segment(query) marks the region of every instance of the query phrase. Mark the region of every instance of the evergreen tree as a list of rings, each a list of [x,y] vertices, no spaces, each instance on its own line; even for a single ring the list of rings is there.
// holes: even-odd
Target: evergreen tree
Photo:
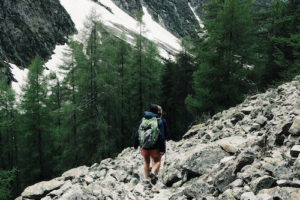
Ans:
[[[194,62],[194,59],[190,53],[190,43],[188,38],[183,39],[183,51],[178,54],[175,61],[167,60],[165,62],[165,66],[162,78],[162,93],[163,103],[162,105],[166,115],[165,116],[169,124],[170,131],[172,134],[171,138],[176,140],[181,139],[183,134],[187,131],[189,126],[193,120],[191,115],[187,111],[185,103],[185,99],[187,95],[193,93],[192,86],[193,73],[196,69],[196,66]]]
[[[208,3],[205,23],[206,35],[199,43],[197,48],[197,61],[200,63],[199,68],[194,74],[193,86],[195,94],[190,96],[185,100],[190,111],[196,116],[202,113],[208,113],[213,114],[238,103],[243,100],[243,94],[246,94],[254,86],[255,78],[259,76],[260,68],[254,65],[257,61],[255,46],[255,40],[254,35],[251,5],[249,1],[230,0],[226,1],[220,0],[215,0]]]
[[[84,147],[80,140],[79,121],[79,117],[81,109],[79,93],[80,78],[81,74],[80,68],[84,68],[87,62],[84,54],[83,53],[83,46],[75,41],[69,41],[69,48],[65,50],[64,55],[63,63],[60,67],[60,71],[65,78],[62,82],[60,92],[60,97],[62,104],[61,111],[62,109],[62,115],[61,119],[62,127],[62,134],[59,140],[57,140],[57,148],[61,149],[61,156],[58,156],[58,171],[62,172],[68,169],[76,167],[83,164],[82,158],[84,155]]]
[[[15,112],[16,112],[14,108],[15,104],[15,95],[11,87],[7,84],[6,80],[2,80],[0,83],[0,169],[4,169],[9,170],[13,169],[13,168],[16,163],[16,159],[17,153],[15,150],[16,146],[15,145],[16,132],[15,127],[16,127],[15,116],[14,118]]]
[[[118,107],[117,114],[118,112],[120,118],[117,127],[119,127],[119,131],[116,132],[120,134],[116,142],[118,147],[118,149],[124,149],[125,145],[127,146],[128,145],[128,141],[126,141],[126,133],[130,132],[130,127],[128,130],[128,126],[130,123],[129,115],[128,117],[127,115],[130,111],[127,100],[126,96],[128,88],[126,88],[126,83],[130,82],[129,81],[128,76],[128,66],[130,55],[129,56],[130,51],[130,47],[128,43],[124,40],[124,35],[122,35],[120,39],[117,40],[116,48],[116,58],[117,72],[119,77],[118,88],[118,96],[119,98]]]
[[[11,181],[15,180],[14,179],[16,170],[14,169],[9,171],[5,171],[1,169],[0,170],[0,200],[6,200],[12,198],[11,189]]]
[[[22,142],[20,147],[21,157],[20,161],[22,166],[21,172],[23,184],[27,185],[39,181],[51,178],[52,176],[52,159],[51,152],[52,150],[51,145],[52,137],[49,133],[49,108],[47,104],[47,80],[43,74],[44,68],[44,63],[40,56],[36,56],[29,67],[27,82],[23,89],[24,93],[21,99],[21,105],[20,105],[22,116],[22,127],[21,129],[23,134],[19,136],[22,137]]]
[[[7,81],[3,80],[0,83],[0,170],[7,170],[3,171],[2,183],[0,183],[0,188],[3,187],[3,189],[0,193],[0,198],[6,195],[3,191],[5,191],[9,185],[13,188],[12,194],[18,193],[20,189],[19,186],[19,176],[17,170],[13,170],[18,166],[18,147],[17,143],[18,135],[17,131],[18,124],[16,114],[17,116],[17,112],[15,108],[16,103],[15,98],[15,94],[11,87],[7,83]],[[14,172],[14,176],[7,176],[8,174],[13,175]],[[10,181],[6,182],[8,178]],[[8,196],[11,193],[7,193]],[[14,177],[14,179],[11,178]]]
[[[276,82],[279,84],[283,81],[287,81],[291,80],[294,76],[300,72],[299,64],[299,60],[300,56],[299,53],[300,30],[299,32],[300,24],[300,2],[292,0],[293,1],[278,1],[273,2],[271,8],[269,21],[271,22],[268,31],[269,32],[268,59],[266,72],[265,79],[268,84]]]

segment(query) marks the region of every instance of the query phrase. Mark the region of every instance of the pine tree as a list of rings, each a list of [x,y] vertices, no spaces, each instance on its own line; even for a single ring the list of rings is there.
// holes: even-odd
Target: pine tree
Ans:
[[[15,176],[16,171],[15,169],[7,171],[7,170],[5,171],[1,169],[0,170],[0,200],[4,200],[13,198],[12,197],[11,188],[11,181],[13,181]]]
[[[270,36],[269,39],[268,59],[266,72],[265,79],[268,84],[275,83],[279,84],[283,81],[288,81],[292,79],[296,75],[294,74],[299,74],[299,61],[300,57],[299,53],[300,47],[299,48],[300,35],[299,31],[300,23],[300,2],[292,0],[293,1],[274,1],[270,12],[270,16],[271,16],[269,20],[271,23],[268,30]]]
[[[22,152],[21,158],[21,163],[23,167],[21,171],[23,178],[23,184],[28,184],[53,177],[52,176],[52,170],[51,147],[50,149],[51,143],[48,141],[52,141],[48,126],[49,120],[49,109],[46,103],[47,95],[47,82],[45,76],[43,75],[44,67],[43,68],[44,63],[40,56],[36,56],[29,67],[28,78],[26,83],[23,89],[24,93],[21,99],[21,105],[20,105],[22,116],[22,129],[23,135],[21,135],[22,141],[20,152]]]
[[[128,128],[127,128],[129,123],[130,123],[127,116],[126,115],[128,112],[128,104],[126,100],[126,95],[128,87],[127,89],[125,86],[128,81],[129,81],[128,76],[128,64],[130,48],[129,44],[125,41],[124,36],[123,34],[120,39],[117,40],[116,48],[117,48],[116,56],[116,60],[117,70],[119,76],[118,89],[118,94],[119,100],[117,108],[119,108],[117,112],[120,114],[119,124],[116,126],[120,128],[119,133],[120,134],[116,142],[118,147],[118,149],[124,149],[126,142],[126,132],[129,132]]]
[[[80,69],[85,67],[87,62],[84,54],[83,53],[83,46],[77,42],[73,41],[69,41],[69,48],[65,50],[64,55],[63,64],[59,66],[61,74],[66,77],[62,82],[60,92],[62,104],[62,122],[62,131],[61,129],[62,134],[61,138],[57,142],[57,148],[61,150],[61,155],[57,159],[59,164],[57,170],[62,172],[68,169],[81,165],[81,158],[80,154],[83,150],[82,144],[80,142],[79,119],[79,114],[81,109],[78,91],[80,83],[80,78],[81,74]]]
[[[17,112],[15,108],[16,102],[15,98],[15,94],[10,85],[8,85],[6,80],[2,80],[0,83],[0,170],[7,170],[2,172],[9,175],[11,170],[13,170],[14,176],[8,176],[10,177],[14,177],[14,179],[9,179],[10,181],[5,183],[6,180],[3,176],[2,179],[0,189],[2,186],[5,191],[9,185],[14,187],[12,193],[17,194],[19,191],[19,178],[18,174],[16,170],[14,170],[18,165],[18,147],[17,142],[18,136],[17,129],[18,125],[16,117]],[[2,190],[0,195],[0,199],[6,194]],[[8,185],[3,185],[4,183]]]
[[[206,19],[204,24],[206,29],[206,37],[199,42],[197,49],[197,59],[200,65],[198,70],[194,74],[193,86],[195,94],[189,96],[186,100],[189,110],[196,115],[206,112],[212,114],[227,108],[242,101],[244,94],[251,90],[254,83],[254,78],[258,76],[255,74],[260,72],[260,68],[254,65],[257,61],[255,46],[255,42],[252,15],[251,5],[249,1],[227,0],[229,1],[216,0],[208,3],[207,9]]]
[[[187,111],[185,103],[185,99],[187,95],[192,93],[192,84],[193,74],[196,69],[196,65],[194,63],[194,59],[190,53],[190,42],[188,38],[183,39],[183,50],[176,56],[176,61],[166,60],[165,62],[165,66],[162,78],[162,94],[163,102],[162,106],[165,111],[165,118],[169,121],[170,131],[172,134],[172,139],[181,139],[183,133],[185,133],[193,120],[191,115]]]

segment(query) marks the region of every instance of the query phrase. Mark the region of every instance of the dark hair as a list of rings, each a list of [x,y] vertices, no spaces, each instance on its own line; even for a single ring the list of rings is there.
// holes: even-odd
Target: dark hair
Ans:
[[[158,108],[157,104],[151,104],[150,107],[150,112],[157,114],[158,112]]]

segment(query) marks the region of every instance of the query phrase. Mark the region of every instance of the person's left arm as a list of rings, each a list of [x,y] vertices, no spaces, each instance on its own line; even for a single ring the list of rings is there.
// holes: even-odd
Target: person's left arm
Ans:
[[[165,153],[166,152],[166,148],[165,137],[164,126],[162,120],[161,121],[160,119],[158,124],[160,132],[159,137],[159,149],[161,154]]]

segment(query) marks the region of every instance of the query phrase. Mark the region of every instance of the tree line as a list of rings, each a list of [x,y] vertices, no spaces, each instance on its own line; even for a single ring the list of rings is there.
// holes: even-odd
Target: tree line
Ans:
[[[117,37],[108,32],[95,13],[90,16],[80,42],[71,40],[64,53],[63,64],[59,66],[61,74],[52,73],[45,75],[44,60],[38,56],[31,63],[26,84],[22,87],[23,93],[18,100],[11,87],[3,79],[0,86],[0,199],[9,199],[11,195],[16,196],[27,186],[43,180],[49,180],[72,168],[83,165],[90,165],[103,159],[115,156],[125,148],[132,145],[132,136],[136,131],[143,112],[148,109],[149,103],[157,103],[163,107],[164,115],[168,122],[171,135],[169,139],[178,140],[194,124],[223,110],[242,102],[245,95],[257,92],[289,80],[299,73],[300,44],[300,1],[275,1],[268,7],[260,7],[247,0],[213,0],[205,5],[204,28],[198,30],[199,38],[183,38],[182,43],[183,50],[173,59],[161,58],[155,45],[142,36],[142,20],[139,12],[140,34],[136,35],[134,45],[129,45],[125,40],[125,36]],[[60,76],[66,77],[61,81]]]

